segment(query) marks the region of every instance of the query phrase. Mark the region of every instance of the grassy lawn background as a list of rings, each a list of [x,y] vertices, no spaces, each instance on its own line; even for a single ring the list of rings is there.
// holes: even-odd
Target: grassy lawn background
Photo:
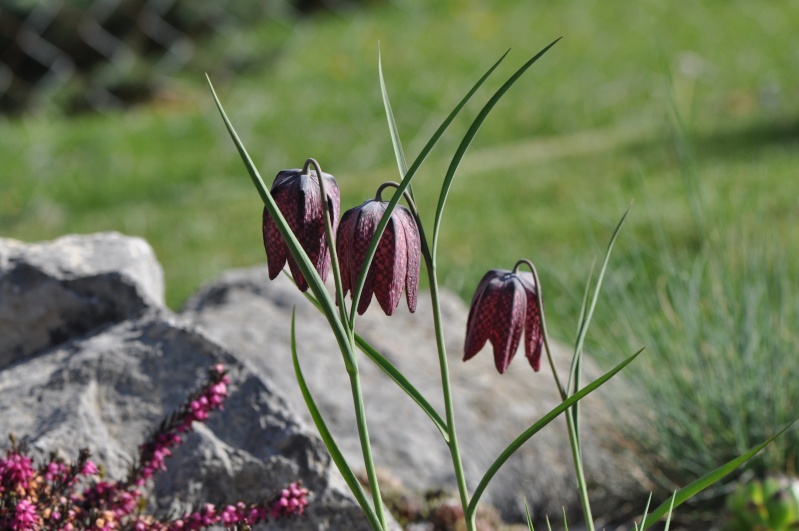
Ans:
[[[210,71],[224,105],[266,180],[312,156],[340,182],[343,210],[372,197],[380,182],[398,179],[377,79],[377,43],[381,44],[384,70],[406,155],[410,161],[465,92],[507,48],[513,48],[505,62],[454,124],[417,175],[414,188],[423,219],[431,222],[441,179],[461,136],[484,102],[519,65],[555,38],[564,38],[514,86],[482,128],[463,163],[445,213],[439,258],[442,283],[468,299],[485,269],[510,267],[522,256],[537,262],[545,288],[551,332],[568,342],[573,336],[584,283],[593,259],[600,257],[615,223],[632,202],[632,211],[612,258],[607,297],[601,299],[589,348],[609,363],[643,345],[658,352],[661,365],[644,365],[638,376],[658,382],[664,362],[676,376],[692,374],[697,351],[725,357],[755,348],[781,361],[798,348],[795,324],[797,276],[796,246],[799,241],[799,56],[790,42],[799,32],[799,2],[700,1],[673,6],[655,0],[566,3],[498,0],[489,8],[475,0],[399,0],[369,9],[296,21],[263,21],[245,35],[221,36],[207,46],[215,50],[236,47],[268,58],[241,72]],[[262,206],[225,131],[200,72],[187,69],[154,103],[123,113],[66,118],[50,112],[0,124],[0,235],[28,241],[51,239],[67,233],[112,230],[144,237],[152,244],[166,272],[168,304],[176,308],[203,283],[229,268],[264,263],[260,224]],[[665,380],[661,389],[651,388],[652,404],[671,402],[677,423],[716,429],[737,452],[773,429],[785,417],[763,419],[761,432],[742,422],[731,435],[724,429],[767,409],[743,394],[719,406],[715,398],[683,404],[687,393]],[[711,433],[697,433],[694,442],[663,423],[674,435],[667,461],[705,453],[682,468],[690,477],[721,459]],[[728,370],[755,384],[777,373],[794,383],[799,373],[753,360],[765,372],[754,379],[749,365]],[[774,335],[784,343],[736,345],[740,329],[754,337]],[[680,343],[689,324],[706,318],[712,322],[688,344]],[[708,289],[691,283],[702,259],[714,280]],[[755,300],[752,309],[774,314],[757,321],[731,311]],[[792,390],[778,411],[792,419]],[[746,385],[742,379],[719,382],[722,391]],[[696,291],[704,294],[695,307],[680,307]],[[775,463],[787,459],[784,447],[775,447]],[[733,418],[701,417],[725,409]],[[684,280],[667,302],[662,294]],[[760,278],[766,298],[753,294]],[[685,385],[702,388],[702,377]]]

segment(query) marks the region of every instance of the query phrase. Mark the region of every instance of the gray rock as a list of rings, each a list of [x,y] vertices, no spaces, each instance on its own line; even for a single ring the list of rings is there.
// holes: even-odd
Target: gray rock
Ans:
[[[296,307],[298,352],[305,377],[341,449],[354,469],[363,467],[355,426],[351,394],[341,355],[325,320],[284,276],[270,283],[264,267],[229,272],[205,287],[186,303],[183,314],[200,324],[212,338],[235,351],[268,376],[297,409],[304,407],[291,363],[289,326],[292,309]],[[498,455],[519,434],[560,402],[547,362],[536,375],[521,354],[502,377],[495,372],[490,346],[467,364],[461,363],[467,308],[457,297],[443,292],[441,299],[447,350],[455,398],[456,423],[470,490]],[[425,414],[369,360],[361,355],[359,365],[376,464],[415,491],[436,488],[456,489],[449,451]],[[529,441],[506,464],[483,496],[511,520],[521,521],[525,498],[537,520],[546,514],[559,515],[565,506],[571,523],[578,524],[581,515],[565,421],[560,417]],[[623,443],[613,428],[614,398],[623,391],[623,383],[613,381],[583,401],[582,436],[586,473],[591,486],[593,507],[597,515],[614,514],[650,489],[640,465],[625,453]],[[360,334],[402,371],[444,417],[439,372],[429,296],[421,294],[416,315],[409,314],[403,303],[391,319],[383,315],[375,301],[355,325]],[[555,344],[556,365],[563,378],[567,376],[571,352]],[[585,359],[583,384],[601,374],[594,365]]]
[[[330,462],[330,458],[319,438],[309,432],[274,389],[273,385],[235,357],[197,332],[191,325],[165,311],[151,310],[135,319],[113,325],[96,334],[71,341],[0,371],[0,433],[25,435],[36,454],[43,456],[54,450],[69,459],[77,458],[77,449],[88,446],[95,461],[104,465],[111,478],[123,479],[144,437],[151,432],[165,415],[179,407],[189,392],[205,379],[209,366],[223,362],[230,371],[231,384],[224,411],[213,412],[208,422],[197,426],[167,462],[168,470],[156,475],[150,502],[152,510],[181,512],[206,502],[264,501],[273,498],[283,486],[300,478],[314,494],[305,516],[265,528],[308,530],[335,529],[369,530],[368,523]]]
[[[163,272],[149,245],[142,239],[125,237],[116,233],[100,233],[86,236],[66,236],[53,241],[29,245],[15,240],[0,238],[0,348],[0,369],[18,360],[87,333],[99,327],[120,322],[153,306],[163,305]]]
[[[165,415],[176,409],[206,376],[208,367],[221,361],[230,371],[230,392],[223,412],[214,412],[208,422],[197,426],[167,461],[168,470],[156,475],[149,501],[152,510],[179,513],[207,502],[263,501],[270,499],[285,485],[300,478],[313,493],[306,516],[264,528],[307,530],[348,529],[365,530],[370,528],[320,440],[291,409],[268,378],[197,330],[195,325],[163,308],[163,275],[150,247],[142,240],[111,233],[66,237],[54,241],[30,245],[0,238],[0,440],[11,432],[28,441],[34,454],[43,457],[56,450],[69,460],[77,457],[78,448],[89,447],[96,462],[103,465],[112,479],[124,479],[141,443]]]

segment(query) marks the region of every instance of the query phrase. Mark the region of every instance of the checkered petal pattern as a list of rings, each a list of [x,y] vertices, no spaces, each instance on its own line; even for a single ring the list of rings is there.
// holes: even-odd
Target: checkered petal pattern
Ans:
[[[279,171],[270,191],[279,209],[324,282],[330,268],[331,259],[325,235],[324,221],[318,177],[313,170],[306,174],[297,169]],[[300,290],[304,292],[308,290],[308,285],[277,227],[268,210],[264,208],[262,225],[264,245],[267,257],[269,277],[273,279],[279,275],[287,262],[294,280]],[[340,193],[333,175],[322,173],[324,180],[327,198],[327,208],[330,216],[333,232],[337,231],[340,208]]]
[[[374,259],[367,274],[357,311],[361,315],[367,310],[373,294],[386,315],[392,315],[399,303],[404,287],[409,310],[415,311],[417,298],[421,251],[418,228],[409,210],[402,206],[396,206],[377,247]],[[364,263],[369,244],[386,209],[387,203],[375,200],[371,200],[346,212],[342,217],[337,236],[337,253],[339,258],[344,295],[354,291]]]
[[[491,270],[482,278],[472,299],[468,320],[464,350],[464,361],[471,360],[489,341],[493,346],[495,366],[501,375],[506,371],[520,344],[523,330],[525,330],[525,353],[536,372],[539,368],[543,338],[541,327],[540,311],[537,300],[535,283],[530,273],[516,273],[506,270]]]

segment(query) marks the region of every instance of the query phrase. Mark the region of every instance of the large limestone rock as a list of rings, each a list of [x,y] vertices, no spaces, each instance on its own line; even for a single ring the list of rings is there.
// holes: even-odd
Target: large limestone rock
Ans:
[[[213,413],[209,421],[196,429],[167,462],[168,470],[157,474],[150,502],[152,510],[179,512],[206,502],[257,501],[270,499],[285,485],[300,478],[314,493],[306,517],[280,523],[279,529],[319,530],[326,529],[369,530],[368,523],[348,491],[319,438],[308,429],[266,375],[198,331],[193,324],[160,307],[162,287],[160,267],[147,243],[111,233],[82,237],[73,236],[30,246],[11,240],[0,240],[0,356],[5,362],[0,371],[0,441],[10,432],[27,439],[32,449],[42,457],[55,449],[67,458],[76,459],[78,449],[87,446],[112,478],[123,479],[140,443],[165,415],[176,409],[205,376],[209,366],[222,362],[230,369],[230,392],[223,411]]]
[[[66,236],[50,242],[29,244],[0,237],[0,348],[0,369],[29,355],[86,333],[100,326],[119,322],[152,306],[163,305],[163,272],[150,246],[143,239],[126,237],[116,233],[100,233],[87,236]]]
[[[269,282],[265,267],[229,272],[208,285],[187,302],[182,314],[201,324],[210,337],[238,353],[270,378],[291,403],[299,409],[303,404],[291,363],[289,326],[292,309],[296,308],[298,349],[302,368],[315,398],[349,462],[355,467],[363,463],[356,434],[351,394],[342,358],[325,320],[286,277]],[[471,490],[502,449],[526,428],[560,402],[547,363],[536,375],[521,354],[502,377],[495,371],[490,347],[466,364],[461,361],[467,309],[457,297],[444,293],[442,297],[444,328],[456,404],[456,421],[466,470]],[[427,416],[372,363],[361,355],[360,368],[371,437],[377,464],[414,491],[443,487],[452,491],[455,485],[449,452]],[[509,519],[521,519],[525,498],[536,517],[560,515],[565,506],[573,523],[581,518],[565,421],[560,417],[523,446],[497,475],[485,495]],[[592,493],[593,506],[597,514],[619,515],[619,509],[648,491],[642,470],[624,451],[622,442],[613,429],[613,399],[624,390],[622,382],[612,382],[583,401],[582,438],[585,450],[584,461]],[[391,319],[382,314],[375,300],[356,326],[357,331],[406,375],[444,417],[429,295],[420,294],[417,314],[409,314],[403,303]],[[567,375],[571,353],[556,344],[554,353],[560,375]],[[600,372],[586,359],[584,383]]]

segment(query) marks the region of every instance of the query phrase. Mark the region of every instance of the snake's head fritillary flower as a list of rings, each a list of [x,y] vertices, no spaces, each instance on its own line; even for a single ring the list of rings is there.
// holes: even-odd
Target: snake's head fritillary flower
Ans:
[[[327,278],[331,259],[326,239],[319,181],[315,170],[290,169],[279,171],[271,188],[271,193],[279,209],[310,259],[323,281]],[[269,212],[264,207],[263,216],[263,233],[264,245],[267,256],[269,277],[274,280],[280,273],[287,261],[294,281],[303,293],[308,289],[308,285]],[[321,172],[327,197],[325,202],[334,234],[338,223],[340,208],[340,193],[333,175]]]
[[[358,314],[364,314],[374,295],[386,315],[391,315],[398,305],[404,287],[409,311],[414,312],[416,308],[421,251],[419,230],[412,214],[405,206],[397,205],[393,211],[377,247],[373,262],[370,267],[358,305]],[[376,198],[349,210],[343,215],[338,229],[336,245],[341,270],[343,294],[355,291],[369,245],[388,203],[381,200],[379,190]]]
[[[517,272],[518,264],[514,271],[502,270],[493,270],[486,273],[480,282],[472,299],[467,325],[464,353],[464,361],[474,357],[489,340],[493,346],[495,365],[500,374],[506,371],[519,346],[523,329],[525,333],[525,354],[535,372],[539,371],[543,340],[542,318],[538,300],[538,287],[532,274],[527,272]]]

